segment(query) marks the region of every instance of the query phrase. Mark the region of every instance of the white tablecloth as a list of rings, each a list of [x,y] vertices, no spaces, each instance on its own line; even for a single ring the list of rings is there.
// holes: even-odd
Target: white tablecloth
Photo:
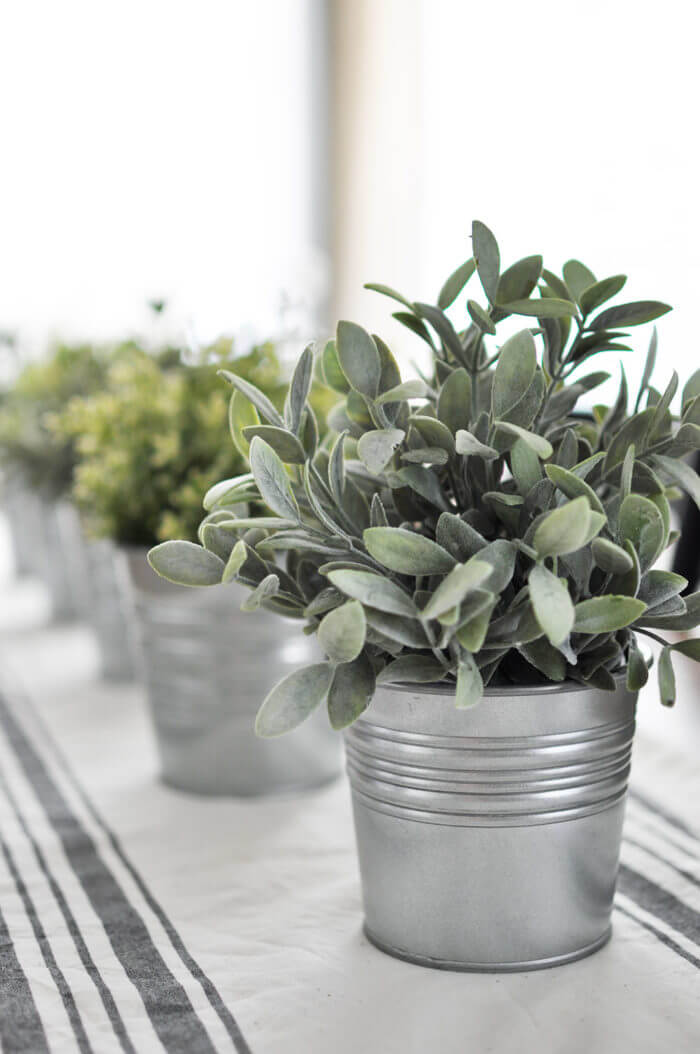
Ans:
[[[343,780],[317,794],[258,802],[196,799],[160,786],[142,691],[98,682],[95,646],[88,629],[78,625],[49,626],[39,584],[7,581],[0,589],[0,1033],[5,1051],[186,1052],[252,1051],[256,1054],[507,1054],[531,1050],[543,1054],[646,1054],[697,1052],[700,1047],[700,785],[697,762],[700,722],[696,682],[684,679],[677,713],[658,714],[653,690],[642,699],[613,938],[603,950],[581,962],[553,970],[501,976],[443,973],[396,961],[375,950],[362,935],[360,894],[347,784]]]

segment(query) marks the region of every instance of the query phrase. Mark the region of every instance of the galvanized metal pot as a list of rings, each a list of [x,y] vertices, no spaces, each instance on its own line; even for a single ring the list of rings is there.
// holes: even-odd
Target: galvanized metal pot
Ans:
[[[45,557],[44,552],[45,543],[41,515],[40,501],[32,491],[15,481],[9,481],[3,485],[2,507],[8,519],[16,572],[19,576],[38,573],[44,566]]]
[[[455,970],[508,971],[549,967],[582,957],[602,946],[609,937],[637,700],[620,678],[615,693],[572,684],[489,690],[479,706],[466,712],[455,709],[453,691],[439,686],[381,686],[368,710],[345,734],[364,899],[366,933],[371,941],[390,954],[429,966]]]
[[[133,613],[128,600],[128,574],[124,554],[108,539],[84,539],[84,553],[88,577],[90,616],[89,622],[97,638],[102,675],[106,680],[117,681],[131,680],[136,676],[137,662],[137,647]]]
[[[53,619],[60,620],[82,617],[88,619],[91,613],[88,586],[88,575],[85,557],[85,542],[77,510],[67,501],[50,501],[41,499],[40,510],[43,535],[43,567],[39,568],[39,572],[49,592]]]
[[[145,550],[126,550],[137,626],[142,646],[143,668],[164,781],[171,786],[200,794],[250,796],[313,788],[328,782],[340,773],[342,756],[341,739],[333,732],[323,711],[318,713],[282,740],[265,740],[255,737],[254,720],[258,707],[273,685],[296,667],[310,660],[310,642],[295,625],[267,612],[244,614],[238,609],[247,592],[235,583],[196,590],[175,586],[157,577],[147,563]]]

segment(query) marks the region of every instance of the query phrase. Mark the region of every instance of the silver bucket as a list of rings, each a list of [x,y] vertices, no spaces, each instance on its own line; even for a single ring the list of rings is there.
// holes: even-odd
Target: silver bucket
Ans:
[[[85,558],[85,542],[78,514],[75,508],[68,502],[40,500],[40,513],[43,536],[43,567],[37,569],[46,586],[50,596],[52,616],[56,621],[81,617],[89,619],[91,615],[88,586],[88,576]]]
[[[378,689],[370,708],[345,734],[368,938],[385,952],[427,966],[456,970],[509,971],[548,967],[575,960],[596,950],[609,940],[637,699],[620,681],[614,694],[573,684],[489,690],[479,707],[461,712],[454,707],[454,693],[448,687],[384,686]]]
[[[254,733],[255,712],[268,692],[283,676],[312,659],[311,642],[295,624],[263,611],[252,614],[241,613],[238,607],[248,592],[235,583],[198,589],[175,586],[159,578],[147,564],[145,550],[126,550],[142,652],[143,669],[164,782],[179,789],[207,795],[255,796],[317,787],[336,777],[341,770],[341,738],[333,732],[322,709],[282,740],[260,740]]]
[[[3,510],[7,516],[16,572],[18,576],[38,574],[45,566],[45,540],[42,522],[40,501],[30,489],[9,481],[3,488]]]
[[[116,681],[132,680],[136,675],[136,645],[134,621],[128,598],[127,570],[124,555],[109,539],[86,539],[84,545],[84,554],[88,576],[89,600],[91,611],[89,622],[97,638],[102,676],[107,680]]]

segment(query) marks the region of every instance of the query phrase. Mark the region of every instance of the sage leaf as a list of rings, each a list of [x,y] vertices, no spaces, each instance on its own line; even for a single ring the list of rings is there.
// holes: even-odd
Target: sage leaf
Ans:
[[[476,269],[476,264],[474,259],[470,258],[453,272],[445,282],[442,287],[437,300],[438,307],[442,310],[445,310],[451,306],[462,291]]]
[[[639,325],[657,319],[671,310],[669,305],[654,301],[639,301],[610,308],[600,313],[590,324],[590,329],[595,330],[612,329],[622,327]]]
[[[242,432],[246,441],[250,443],[256,436],[264,440],[279,456],[285,462],[289,464],[303,464],[307,458],[303,447],[297,436],[288,430],[268,425],[251,425],[243,428]]]
[[[438,544],[430,539],[402,528],[386,527],[372,527],[364,530],[363,537],[364,543],[370,555],[389,570],[408,575],[443,574],[451,570],[455,563],[454,558]]]
[[[688,585],[687,579],[680,575],[672,572],[651,569],[643,576],[638,593],[638,597],[647,604],[648,610],[654,609],[675,597]]]
[[[524,658],[550,681],[560,683],[566,679],[566,657],[544,637],[540,637],[534,640],[518,646],[518,651]]]
[[[654,563],[663,548],[666,533],[662,515],[657,506],[647,498],[637,494],[630,494],[625,498],[620,507],[618,518],[618,528],[620,537],[623,541],[629,540],[638,554],[642,572],[648,570]]]
[[[516,424],[500,420],[495,422],[498,429],[506,432],[515,436],[524,443],[541,459],[546,459],[552,456],[553,452],[553,448],[547,439],[539,435],[525,429]]]
[[[522,330],[506,341],[501,347],[497,364],[494,374],[492,392],[492,411],[495,418],[500,419],[521,400],[534,378],[537,365],[534,339],[529,330]]]
[[[486,460],[493,460],[499,457],[498,451],[491,447],[482,443],[470,432],[465,429],[458,429],[455,438],[455,448],[457,453],[464,456],[476,456]]]
[[[472,238],[473,250],[476,267],[483,289],[491,304],[496,304],[500,266],[500,255],[497,242],[493,234],[487,226],[476,219],[472,225]]]
[[[569,636],[574,624],[574,606],[564,580],[557,577],[543,565],[538,564],[531,569],[528,581],[531,601],[538,623],[553,646],[557,647]]]
[[[218,372],[238,391],[249,400],[260,414],[271,424],[284,429],[284,422],[281,416],[268,397],[252,384],[236,374],[225,369]]]
[[[188,541],[172,540],[161,543],[150,550],[147,555],[148,563],[159,576],[179,585],[186,586],[212,586],[221,582],[225,564],[218,556],[199,545]]]
[[[439,585],[424,608],[421,616],[424,620],[437,618],[453,607],[457,606],[468,593],[482,585],[492,575],[492,568],[487,562],[481,562],[476,559],[455,567],[449,572]]]
[[[221,576],[222,583],[228,583],[234,579],[245,562],[247,554],[246,545],[242,540],[237,541],[232,550]]]
[[[285,408],[285,415],[289,429],[292,433],[299,434],[302,415],[311,387],[314,363],[313,352],[313,344],[308,344],[297,362],[291,380]]]
[[[577,550],[586,543],[590,521],[590,507],[586,497],[579,497],[548,513],[538,525],[533,536],[533,545],[540,557],[564,555]]]
[[[371,663],[362,652],[354,661],[340,665],[336,668],[328,694],[328,711],[330,723],[334,730],[341,730],[352,724],[364,711],[368,706],[375,689],[375,676]]]
[[[688,658],[692,659],[693,661],[700,662],[700,639],[692,639],[678,642],[670,646],[671,650],[679,653]]]
[[[525,496],[542,478],[542,472],[539,458],[531,446],[521,439],[517,439],[510,452],[511,470],[521,495]]]
[[[240,391],[234,390],[229,401],[228,416],[229,428],[234,444],[241,455],[247,460],[249,449],[249,443],[243,435],[244,428],[260,424],[260,418],[253,404]]]
[[[404,646],[420,650],[429,647],[429,642],[421,623],[412,618],[385,612],[370,608],[365,611],[367,623],[370,628],[378,631],[384,636]]]
[[[383,392],[375,401],[377,405],[382,405],[400,402],[411,399],[420,399],[425,398],[428,393],[428,388],[426,384],[423,380],[416,378],[397,385],[387,391]]]
[[[399,586],[389,579],[369,571],[351,570],[337,570],[328,573],[328,578],[336,588],[347,596],[357,600],[370,607],[389,613],[417,618],[417,610],[412,600]]]
[[[454,453],[455,443],[452,433],[448,427],[436,418],[418,414],[414,414],[410,419],[411,423],[418,431],[425,442],[431,447],[441,447],[449,454]]]
[[[466,426],[469,422],[472,384],[470,376],[464,367],[459,367],[450,373],[440,389],[437,404],[437,418],[455,435],[458,430]]]
[[[405,432],[400,429],[388,428],[365,432],[358,441],[358,454],[369,471],[375,475],[379,475],[389,462],[395,451],[405,437]]]
[[[364,288],[378,293],[400,303],[412,311],[414,305],[400,293],[385,284],[377,283],[365,283]]]
[[[496,327],[488,312],[475,301],[471,299],[467,301],[467,307],[469,314],[476,325],[482,332],[492,335],[496,333]]]
[[[684,489],[700,509],[700,478],[695,470],[683,460],[676,460],[663,455],[654,455],[653,460],[654,465],[664,472],[674,482]]]
[[[594,490],[582,479],[574,473],[558,465],[552,464],[545,466],[545,472],[549,478],[566,497],[573,499],[582,496],[586,498],[591,509],[600,513],[604,512],[603,505]]]
[[[441,681],[447,672],[440,662],[431,656],[415,654],[398,657],[386,665],[377,675],[377,684],[394,683],[431,683]]]
[[[637,692],[647,683],[649,671],[647,663],[641,651],[636,644],[632,644],[629,649],[626,684],[629,691]]]
[[[608,573],[613,574],[624,574],[633,568],[633,560],[625,550],[606,538],[596,538],[592,544],[593,557],[597,566]]]
[[[457,682],[455,694],[455,706],[459,709],[465,709],[470,708],[478,704],[482,698],[484,688],[481,674],[472,654],[464,651],[460,656],[457,673]]]
[[[272,689],[261,706],[256,717],[255,728],[256,734],[263,738],[277,737],[290,731],[305,721],[327,696],[334,674],[334,668],[329,662],[322,662],[298,669],[289,674]]]
[[[255,612],[265,600],[270,597],[275,595],[279,590],[280,584],[278,576],[272,573],[264,578],[246,598],[241,605],[240,610],[245,613]]]
[[[663,647],[660,653],[658,661],[658,681],[661,703],[666,706],[673,706],[676,698],[676,685],[675,676],[672,664],[671,651],[669,647]]]
[[[350,386],[341,368],[337,352],[336,340],[328,340],[325,345],[324,350],[321,356],[321,372],[326,385],[334,391],[346,394],[350,391]]]
[[[596,280],[592,272],[578,260],[573,259],[568,261],[564,264],[563,271],[564,278],[566,285],[576,300],[580,302],[582,294],[590,287],[595,284]]]
[[[587,286],[580,295],[578,299],[583,313],[587,315],[621,291],[625,284],[627,279],[625,275],[616,275]]]
[[[273,449],[257,435],[251,442],[249,456],[251,469],[262,498],[269,508],[283,518],[299,521],[299,511],[293,491],[283,463]]]
[[[499,280],[497,292],[497,300],[500,305],[529,298],[536,286],[542,272],[543,259],[541,255],[534,255],[522,259],[513,264],[502,273]]]
[[[561,300],[557,298],[546,297],[540,298],[519,300],[501,305],[501,309],[513,314],[543,318],[565,318],[576,314],[576,305],[566,300]]]
[[[482,549],[488,544],[481,534],[458,516],[449,512],[445,512],[439,517],[436,529],[436,541],[460,563],[465,561]]]
[[[576,633],[595,634],[613,632],[632,624],[645,612],[647,606],[638,599],[626,596],[605,595],[582,601],[576,605],[574,629]]]
[[[460,621],[455,635],[458,641],[466,651],[476,653],[480,651],[484,643],[489,627],[490,619],[497,602],[497,598],[494,594],[484,590],[475,590],[460,607]]]
[[[332,610],[325,615],[320,624],[317,633],[319,642],[329,659],[335,663],[351,662],[360,654],[365,642],[366,622],[363,607],[357,600],[350,600],[341,606]]]
[[[352,322],[340,321],[337,326],[336,341],[336,349],[342,371],[353,389],[372,399],[378,394],[381,375],[381,361],[377,347],[372,337],[361,327]]]

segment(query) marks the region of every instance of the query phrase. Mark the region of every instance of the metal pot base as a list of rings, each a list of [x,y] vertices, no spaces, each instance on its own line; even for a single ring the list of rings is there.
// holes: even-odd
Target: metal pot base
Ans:
[[[609,926],[602,936],[593,942],[575,951],[563,955],[542,959],[518,962],[488,963],[464,962],[438,959],[412,954],[402,949],[391,946],[375,936],[364,923],[363,932],[371,944],[381,951],[393,957],[413,964],[444,971],[480,973],[511,973],[548,969],[577,961],[591,955],[606,945],[612,937],[612,926]]]

